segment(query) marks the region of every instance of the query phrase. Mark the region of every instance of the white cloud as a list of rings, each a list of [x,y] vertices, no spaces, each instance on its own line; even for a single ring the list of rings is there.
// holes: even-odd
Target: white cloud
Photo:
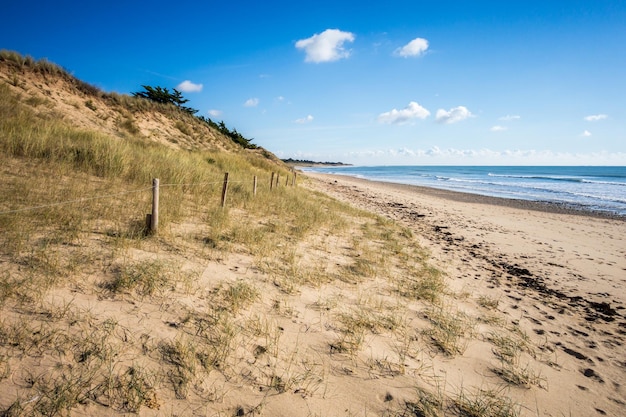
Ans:
[[[504,126],[496,125],[492,127],[491,126],[490,131],[495,132],[504,131],[508,130],[508,128]]]
[[[259,103],[259,99],[257,98],[251,98],[247,100],[246,101],[244,104],[245,107],[256,107]]]
[[[395,55],[403,57],[417,57],[423,55],[429,47],[429,44],[427,40],[423,38],[416,38],[411,41],[406,45],[400,48],[396,49]]]
[[[182,92],[190,93],[193,92],[201,92],[203,88],[203,84],[196,84],[188,80],[186,80],[182,82],[175,88],[178,90]]]
[[[592,122],[602,120],[607,118],[608,116],[604,114],[599,114],[595,115],[586,116],[584,119],[584,120]]]
[[[518,115],[505,115],[507,116],[500,117],[499,120],[504,121],[508,121],[519,120],[521,117]]]
[[[385,112],[380,114],[377,119],[380,123],[393,124],[400,124],[405,123],[413,119],[425,119],[431,114],[427,109],[419,105],[417,102],[411,101],[408,106],[401,110],[393,109],[391,111]]]
[[[219,117],[224,113],[220,110],[212,109],[208,111],[208,114],[213,117]]]
[[[314,117],[311,115],[309,115],[304,118],[300,118],[295,120],[294,122],[299,124],[303,124],[308,123],[312,121],[313,121]]]
[[[436,121],[440,123],[446,124],[450,124],[459,122],[468,118],[473,117],[473,115],[466,107],[462,106],[458,106],[447,111],[443,109],[439,109],[436,114]]]
[[[302,49],[306,52],[305,62],[311,62],[318,63],[335,61],[349,56],[351,53],[343,48],[344,42],[353,42],[355,38],[355,34],[348,32],[344,32],[337,29],[328,29],[319,34],[316,34],[309,38],[297,41],[295,45],[297,49]]]
[[[588,137],[592,136],[592,133],[590,131],[586,130],[581,134],[584,137]]]

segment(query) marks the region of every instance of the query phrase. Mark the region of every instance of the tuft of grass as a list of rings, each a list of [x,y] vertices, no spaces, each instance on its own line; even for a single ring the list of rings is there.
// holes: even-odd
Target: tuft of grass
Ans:
[[[259,296],[259,292],[254,286],[243,280],[238,280],[237,282],[225,284],[223,283],[219,286],[211,291],[214,308],[220,310],[227,311],[234,314],[245,308],[249,307]]]
[[[499,299],[496,299],[488,296],[482,295],[478,298],[477,302],[480,306],[485,308],[489,310],[496,310],[499,304]]]
[[[111,399],[117,403],[119,409],[133,413],[138,413],[142,406],[157,410],[161,407],[157,396],[156,389],[158,379],[156,374],[136,365],[127,368],[122,374],[117,376],[113,382],[112,389],[113,395]]]
[[[268,376],[268,388],[273,389],[279,393],[291,392],[296,393],[303,397],[309,397],[314,395],[321,387],[324,381],[318,364],[303,360],[302,364],[295,364],[292,362],[287,362],[287,369],[278,373],[273,373]]]
[[[344,268],[345,274],[346,275],[342,275],[342,280],[347,282],[356,283],[361,282],[365,278],[373,277],[376,272],[376,263],[370,259],[364,257],[360,257],[355,258],[352,263]]]
[[[85,106],[89,109],[93,111],[96,111],[97,109],[96,105],[94,104],[93,100],[90,99],[85,101]]]
[[[491,325],[497,327],[504,327],[506,324],[506,319],[504,319],[501,315],[495,314],[485,314],[487,315],[480,316],[477,320],[484,324]]]
[[[401,315],[393,309],[381,305],[379,309],[367,302],[372,300],[361,299],[357,305],[351,308],[338,312],[335,316],[339,336],[337,340],[331,344],[331,350],[336,352],[354,354],[360,350],[368,335],[374,334],[391,333],[400,327],[403,323]]]
[[[177,122],[176,120],[175,126],[180,132],[186,135],[191,136],[193,133],[190,128],[189,125],[186,124],[182,121],[178,120]]]
[[[494,372],[498,375],[505,381],[513,385],[529,388],[533,386],[543,387],[546,379],[542,377],[540,373],[531,368],[530,364],[522,365],[517,361],[512,363],[506,362],[502,362],[500,368],[494,369]]]
[[[229,312],[222,310],[212,310],[209,314],[197,315],[192,318],[195,340],[197,340],[196,347],[196,356],[200,364],[207,372],[214,368],[226,372],[233,354],[239,330],[233,321]]]
[[[505,362],[511,363],[519,356],[522,351],[529,349],[527,342],[520,338],[515,338],[508,335],[497,333],[491,333],[487,335],[487,340],[493,344],[494,346],[493,352],[499,359]]]
[[[147,260],[134,263],[123,265],[112,282],[105,284],[105,288],[115,293],[128,292],[134,291],[141,296],[152,296],[158,291],[163,291],[165,288],[175,286],[174,280],[175,276],[174,268],[163,261],[159,260]]]
[[[396,291],[402,296],[412,300],[423,300],[434,303],[441,299],[446,288],[445,282],[441,272],[437,269],[423,264],[419,269],[414,268],[410,268],[407,274],[403,274],[395,278]]]
[[[43,378],[38,380],[34,388],[39,394],[33,406],[33,414],[42,416],[68,414],[71,409],[87,402],[88,398],[86,394],[91,386],[95,375],[90,373],[84,375],[77,372],[71,372],[68,374],[64,373],[56,378]]]
[[[491,333],[487,338],[494,346],[493,352],[500,361],[500,366],[492,370],[508,383],[519,386],[528,387],[533,385],[538,386],[542,386],[544,380],[539,373],[533,370],[529,363],[522,365],[522,354],[525,352],[534,357],[534,351],[532,350],[528,341],[520,337],[513,337],[506,335]]]
[[[172,385],[176,398],[181,399],[186,399],[189,393],[190,386],[197,376],[198,362],[196,347],[192,341],[187,339],[177,339],[169,342],[165,341],[160,344],[159,348],[162,358],[165,362],[174,366],[174,369],[169,371],[167,375]]]
[[[467,315],[459,311],[454,311],[441,305],[428,310],[426,314],[431,323],[431,328],[425,332],[440,350],[446,354],[451,356],[463,353],[467,346],[467,338],[472,334],[473,324]]]
[[[445,406],[446,402],[445,399],[441,393],[435,394],[421,388],[417,388],[417,401],[406,401],[404,405],[404,409],[401,415],[403,417],[410,417],[414,416],[425,417],[441,417],[445,415]]]
[[[461,389],[457,396],[453,401],[453,407],[460,415],[468,417],[516,417],[520,415],[521,407],[510,399],[500,390],[484,390],[480,389],[475,391],[474,393],[470,393],[465,390]]]
[[[397,363],[399,362],[385,358],[369,358],[366,363],[371,372],[375,372],[377,376],[378,375],[390,377],[401,375],[405,374],[405,368],[402,363]]]
[[[331,349],[338,352],[354,354],[359,351],[363,344],[367,335],[374,328],[375,324],[374,319],[370,312],[364,309],[353,308],[351,310],[338,313],[337,316],[339,336],[338,340],[331,345]]]

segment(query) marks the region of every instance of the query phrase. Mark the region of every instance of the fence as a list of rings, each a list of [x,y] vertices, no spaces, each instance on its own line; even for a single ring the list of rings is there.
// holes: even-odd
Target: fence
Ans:
[[[159,218],[159,205],[160,179],[154,178],[152,182],[152,187],[101,196],[89,197],[75,200],[59,202],[43,205],[4,211],[0,211],[0,215],[22,212],[83,202],[92,200],[112,198],[127,194],[140,192],[152,189],[152,206],[151,213],[146,214],[146,229],[148,234],[154,234],[158,232]],[[224,176],[221,197],[221,207],[225,207],[230,180],[228,171]],[[279,186],[279,174],[272,171],[269,187],[270,191]],[[291,170],[291,186],[296,186],[297,182],[297,174],[295,170]],[[257,186],[258,180],[256,174],[253,178],[253,196],[257,196]],[[290,175],[286,177],[285,186],[289,186]],[[184,185],[182,184],[167,184],[168,186],[177,185]]]

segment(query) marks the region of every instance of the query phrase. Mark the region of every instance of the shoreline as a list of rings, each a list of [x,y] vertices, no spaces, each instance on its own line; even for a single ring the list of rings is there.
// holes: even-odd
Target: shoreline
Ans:
[[[585,277],[579,287],[590,294],[596,289],[601,294],[615,294],[626,307],[626,219],[594,212],[570,209],[543,203],[483,196],[433,188],[368,180],[360,178],[322,173],[308,175],[316,183],[314,187],[356,207],[396,220],[412,228],[435,254],[450,252],[450,242],[455,243],[455,249],[465,251],[458,258],[479,257],[491,264],[505,263],[553,278],[559,287],[567,288],[570,277]],[[568,290],[568,297],[580,296]],[[607,284],[607,276],[614,280],[613,284]],[[602,303],[601,297],[589,296]],[[477,252],[477,247],[485,248],[482,253]]]
[[[626,215],[621,215],[616,213],[605,211],[588,209],[583,207],[565,203],[557,203],[545,201],[528,200],[489,196],[466,192],[456,191],[419,185],[398,183],[394,182],[375,180],[353,176],[338,174],[314,172],[302,172],[303,175],[320,179],[324,177],[335,180],[349,178],[353,181],[376,184],[394,189],[424,194],[457,202],[504,206],[524,210],[531,210],[549,213],[574,215],[622,221],[626,222]]]
[[[626,223],[623,219],[543,204],[481,196],[416,186],[381,182],[324,173],[308,173],[305,186],[327,194],[352,206],[397,222],[408,229],[428,254],[431,265],[443,273],[450,293],[457,297],[455,307],[476,315],[473,303],[481,300],[495,300],[496,310],[514,324],[545,359],[539,373],[550,381],[549,389],[533,389],[516,393],[524,404],[536,404],[539,415],[593,415],[600,409],[602,414],[622,415],[626,406],[626,301]],[[470,366],[460,374],[461,379],[468,378],[486,354],[477,350],[481,342],[477,340],[475,353],[467,353]]]

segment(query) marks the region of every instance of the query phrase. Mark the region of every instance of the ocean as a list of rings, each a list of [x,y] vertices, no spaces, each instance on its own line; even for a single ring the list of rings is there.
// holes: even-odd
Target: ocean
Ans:
[[[495,197],[546,202],[563,205],[575,209],[604,212],[626,217],[626,167],[584,166],[388,166],[343,166],[341,167],[311,167],[302,170],[352,176],[372,180],[423,186]]]

